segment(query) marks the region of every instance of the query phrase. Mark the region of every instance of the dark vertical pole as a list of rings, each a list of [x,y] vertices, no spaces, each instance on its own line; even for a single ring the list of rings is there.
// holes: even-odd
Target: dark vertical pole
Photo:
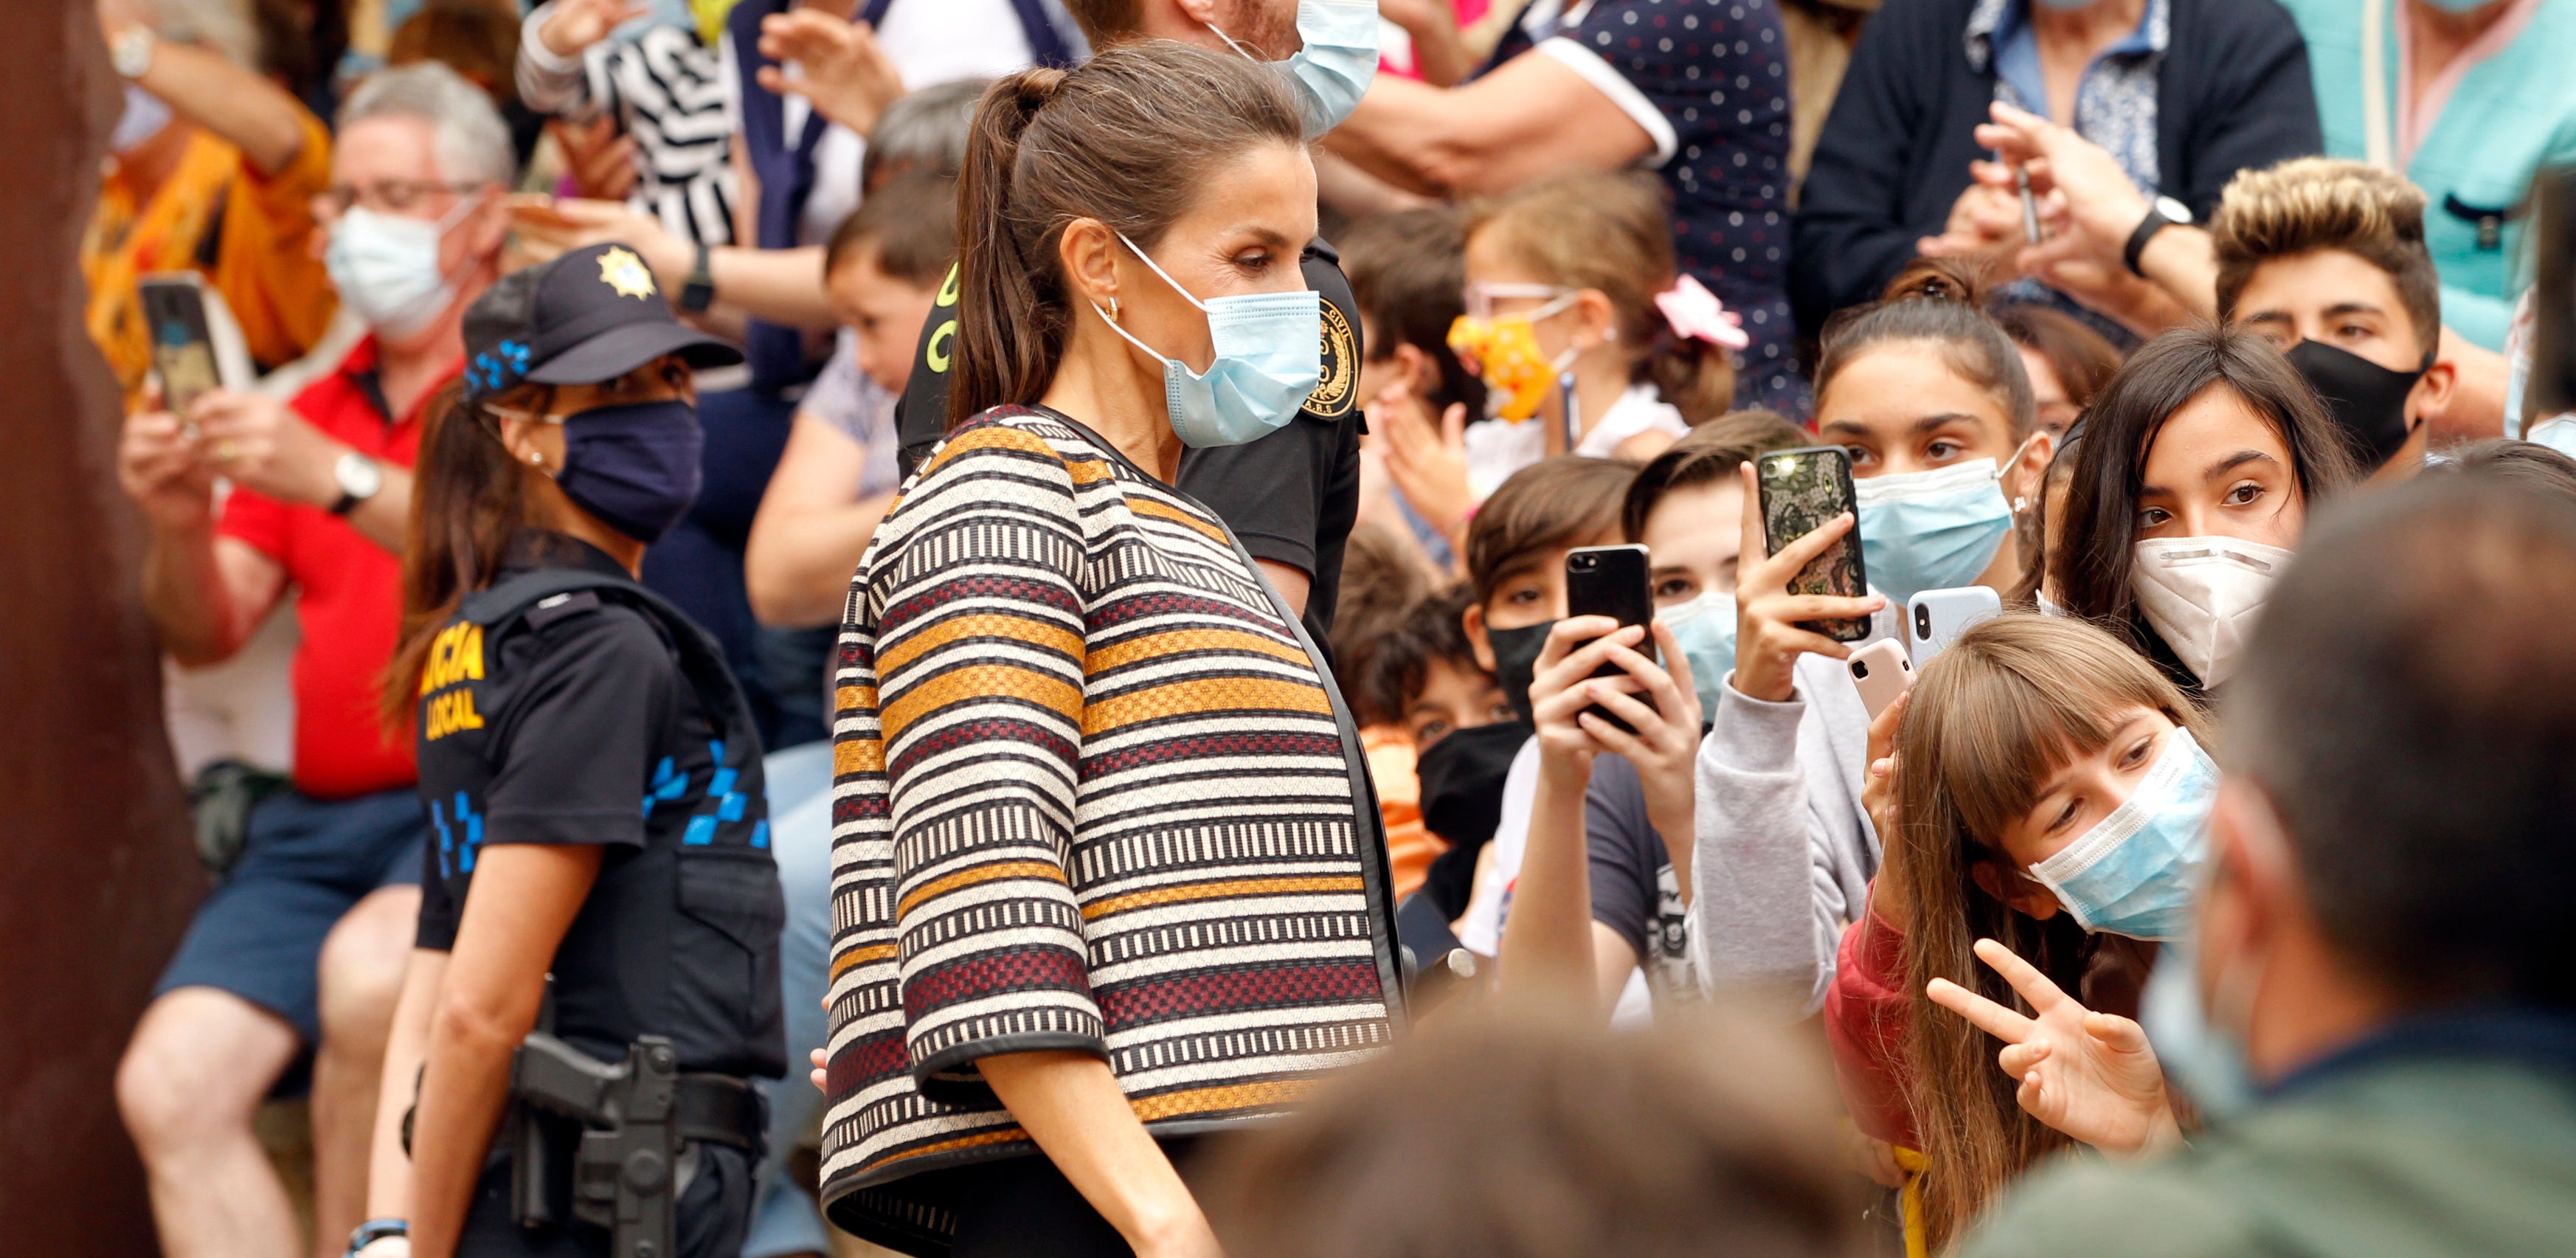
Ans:
[[[111,1084],[118,1054],[204,883],[191,854],[180,787],[162,724],[159,671],[137,584],[141,521],[115,484],[119,397],[104,362],[84,335],[77,247],[95,201],[105,141],[121,106],[89,0],[0,0],[0,114],[10,133],[0,148],[0,1216],[1,1248],[21,1254],[148,1255],[154,1247],[140,1170],[116,1113]]]

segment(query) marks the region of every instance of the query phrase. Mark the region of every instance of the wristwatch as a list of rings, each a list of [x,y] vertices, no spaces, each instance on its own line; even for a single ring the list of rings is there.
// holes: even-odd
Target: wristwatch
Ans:
[[[2187,225],[2193,221],[2192,213],[2186,205],[2169,196],[2158,196],[2151,204],[2145,216],[2131,235],[2124,248],[2123,257],[2127,269],[2141,278],[2145,278],[2140,264],[2143,252],[2149,241],[2166,226],[2178,224]]]
[[[138,79],[150,69],[158,37],[150,26],[138,23],[128,26],[113,37],[109,43],[111,65],[118,74],[128,80]]]
[[[333,476],[341,495],[328,509],[333,516],[345,517],[380,491],[383,484],[382,468],[376,461],[356,451],[350,451],[341,455],[333,464]]]
[[[345,1255],[355,1255],[377,1240],[395,1237],[408,1237],[407,1220],[388,1218],[370,1219],[361,1224],[353,1231]]]
[[[694,265],[681,290],[678,303],[681,310],[692,313],[703,313],[713,304],[716,292],[710,269],[711,249],[704,241],[696,244]]]

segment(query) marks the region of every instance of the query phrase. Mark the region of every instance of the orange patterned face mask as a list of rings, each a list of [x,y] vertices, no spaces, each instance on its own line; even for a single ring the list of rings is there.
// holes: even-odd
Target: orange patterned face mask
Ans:
[[[1518,423],[1534,416],[1547,391],[1577,351],[1571,346],[1552,363],[1542,352],[1535,337],[1534,322],[1569,307],[1579,294],[1564,293],[1529,313],[1495,318],[1469,313],[1455,319],[1446,337],[1446,344],[1480,375],[1491,393],[1491,417]],[[1489,302],[1471,300],[1470,307],[1490,309]]]

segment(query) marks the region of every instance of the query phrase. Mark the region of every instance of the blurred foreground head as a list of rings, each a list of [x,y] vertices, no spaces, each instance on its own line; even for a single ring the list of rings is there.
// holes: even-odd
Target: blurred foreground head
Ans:
[[[1861,1219],[1858,1183],[1837,1158],[1828,1077],[1817,1055],[1762,1021],[1712,1010],[1646,1031],[1607,1031],[1592,1011],[1510,1005],[1464,1011],[1433,1021],[1386,1054],[1337,1077],[1299,1113],[1219,1151],[1203,1198],[1230,1258],[1563,1258],[1616,1254],[1625,1258],[1837,1256],[1855,1254]]]

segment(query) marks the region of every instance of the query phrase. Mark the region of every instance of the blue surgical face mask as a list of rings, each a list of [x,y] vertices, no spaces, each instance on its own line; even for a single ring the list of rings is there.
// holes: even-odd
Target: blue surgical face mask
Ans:
[[[703,433],[693,405],[677,398],[591,408],[564,417],[565,455],[555,477],[558,487],[577,506],[624,535],[649,544],[659,540],[690,508],[701,489]]]
[[[2027,871],[2048,888],[2084,929],[2149,940],[2179,939],[2190,922],[2198,878],[2207,850],[2207,824],[2219,781],[2215,766],[2186,729],[2176,728],[2167,734],[2164,747],[2129,799],[2075,841]]]
[[[1100,312],[1113,331],[1164,364],[1167,409],[1173,429],[1185,445],[1196,448],[1238,445],[1255,440],[1287,424],[1320,380],[1320,297],[1312,290],[1223,296],[1202,301],[1183,288],[1122,234],[1121,242],[1180,295],[1207,315],[1214,358],[1205,373],[1194,373],[1180,360],[1166,357],[1125,330],[1108,313]]]
[[[1866,572],[1870,585],[1900,606],[1921,590],[1970,586],[1983,574],[2011,529],[2013,514],[1999,487],[1996,461],[1982,459],[1922,472],[1886,475],[1855,481],[1854,490]]]
[[[110,139],[110,153],[120,155],[129,153],[154,137],[172,121],[173,115],[168,105],[158,97],[138,86],[129,83],[124,86],[124,107]]]
[[[2207,1117],[2221,1120],[2244,1110],[2256,1101],[2257,1091],[2241,1031],[2210,1016],[2198,988],[2194,948],[2185,942],[2168,943],[2161,952],[2140,1000],[2140,1021],[2162,1069]]]
[[[1346,120],[1373,80],[1379,60],[1379,13],[1371,0],[1299,0],[1296,25],[1303,47],[1280,65],[1300,102],[1306,139],[1316,139]],[[1211,23],[1208,27],[1231,48],[1250,59],[1268,64],[1265,59]]]
[[[1734,594],[1711,590],[1688,602],[1660,609],[1656,615],[1671,631],[1689,663],[1703,721],[1713,720],[1725,677],[1734,666],[1739,616]]]
[[[2576,415],[2557,415],[2541,418],[2532,424],[2525,439],[2576,458]]]

